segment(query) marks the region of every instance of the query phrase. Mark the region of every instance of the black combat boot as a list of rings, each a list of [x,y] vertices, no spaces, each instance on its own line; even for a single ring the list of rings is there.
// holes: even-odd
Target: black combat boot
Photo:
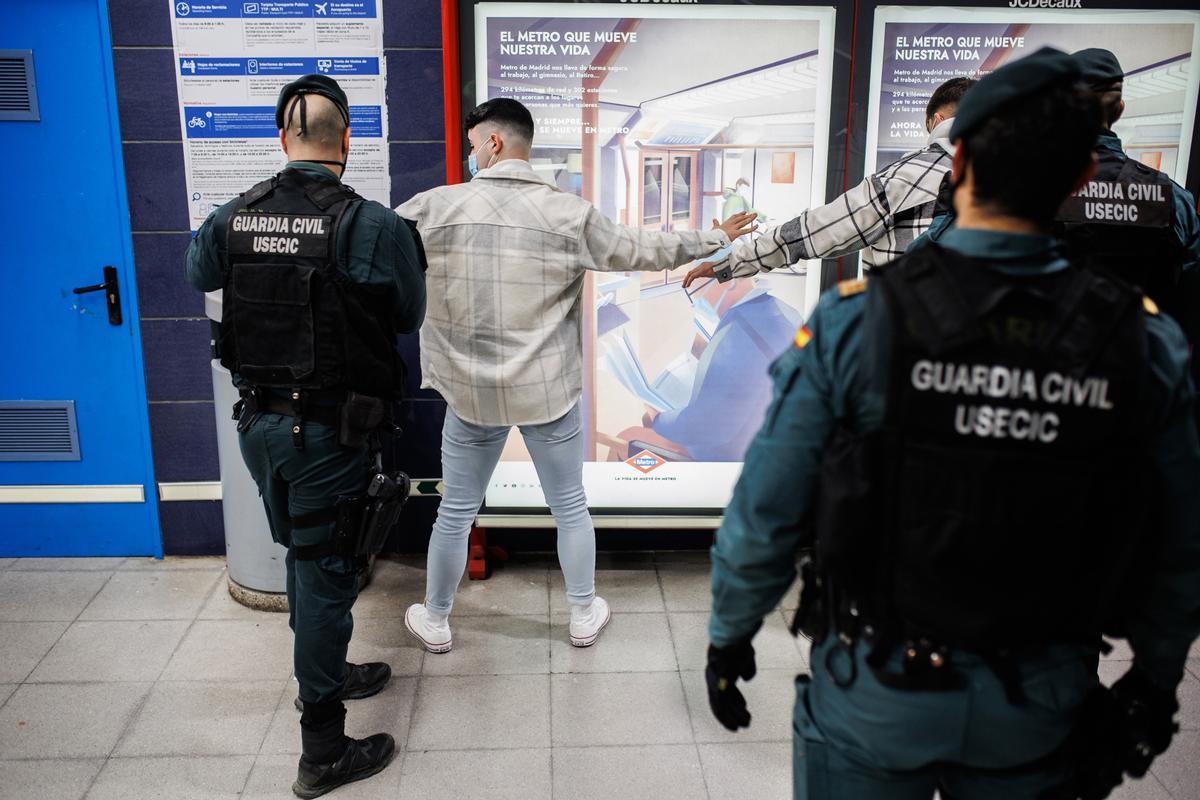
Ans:
[[[347,662],[348,674],[339,697],[342,700],[351,700],[367,698],[379,693],[386,685],[390,679],[392,674],[390,666],[382,662],[372,662],[364,664],[354,664]],[[298,695],[293,702],[297,710],[303,712],[304,708],[301,700]]]
[[[395,743],[392,736],[382,733],[359,740],[347,737],[344,732],[345,709],[340,700],[306,704],[301,720],[302,746],[303,752],[299,760],[298,776],[292,787],[293,793],[300,798],[314,798],[319,797],[343,785],[370,777],[382,771],[395,756]]]

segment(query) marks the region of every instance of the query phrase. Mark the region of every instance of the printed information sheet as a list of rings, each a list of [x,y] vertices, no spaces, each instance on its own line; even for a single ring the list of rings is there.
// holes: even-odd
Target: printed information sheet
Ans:
[[[379,0],[267,0],[238,2],[171,2],[173,38],[191,229],[196,230],[212,210],[251,186],[277,172],[287,161],[280,148],[274,114],[279,89],[303,74],[318,73],[336,78],[350,100],[352,143],[344,181],[365,197],[390,205],[383,43]]]

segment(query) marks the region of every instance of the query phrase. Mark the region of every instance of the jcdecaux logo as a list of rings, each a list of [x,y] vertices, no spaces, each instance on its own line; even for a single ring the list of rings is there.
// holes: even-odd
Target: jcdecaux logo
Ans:
[[[1076,8],[1083,9],[1082,0],[1009,0],[1008,6],[1012,8],[1043,9],[1069,9]]]

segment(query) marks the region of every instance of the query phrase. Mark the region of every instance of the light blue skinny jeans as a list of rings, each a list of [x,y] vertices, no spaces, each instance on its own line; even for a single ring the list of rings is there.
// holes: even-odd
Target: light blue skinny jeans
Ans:
[[[463,421],[448,408],[442,436],[443,495],[428,549],[426,607],[434,613],[450,614],[456,589],[466,568],[469,533],[509,433],[510,426],[480,426]],[[587,606],[595,596],[595,534],[583,486],[582,473],[584,447],[579,404],[556,422],[519,427],[530,453],[546,499],[557,525],[557,551],[564,576],[568,603]]]

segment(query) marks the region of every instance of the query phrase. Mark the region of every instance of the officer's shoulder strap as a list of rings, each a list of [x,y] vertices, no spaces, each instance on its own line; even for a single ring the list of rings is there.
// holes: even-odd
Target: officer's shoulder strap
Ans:
[[[867,289],[868,283],[868,278],[864,277],[860,278],[840,281],[837,285],[837,293],[839,297],[843,299],[855,296],[862,293]]]
[[[952,274],[949,262],[954,256],[937,244],[930,244],[892,263],[878,278],[884,282],[900,307],[898,319],[924,347],[935,355],[975,341],[984,334],[978,315],[971,308]]]
[[[309,200],[322,210],[326,210],[340,202],[361,199],[353,188],[339,182],[314,181],[307,183],[304,191]]]
[[[268,196],[274,191],[278,183],[278,174],[255,185],[245,192],[241,194],[242,206],[247,207]]]
[[[1129,286],[1099,270],[1079,269],[1064,296],[1056,324],[1051,328],[1047,343],[1049,352],[1060,363],[1069,368],[1086,369],[1109,341],[1112,331],[1126,321],[1128,309],[1138,300],[1139,293]]]

